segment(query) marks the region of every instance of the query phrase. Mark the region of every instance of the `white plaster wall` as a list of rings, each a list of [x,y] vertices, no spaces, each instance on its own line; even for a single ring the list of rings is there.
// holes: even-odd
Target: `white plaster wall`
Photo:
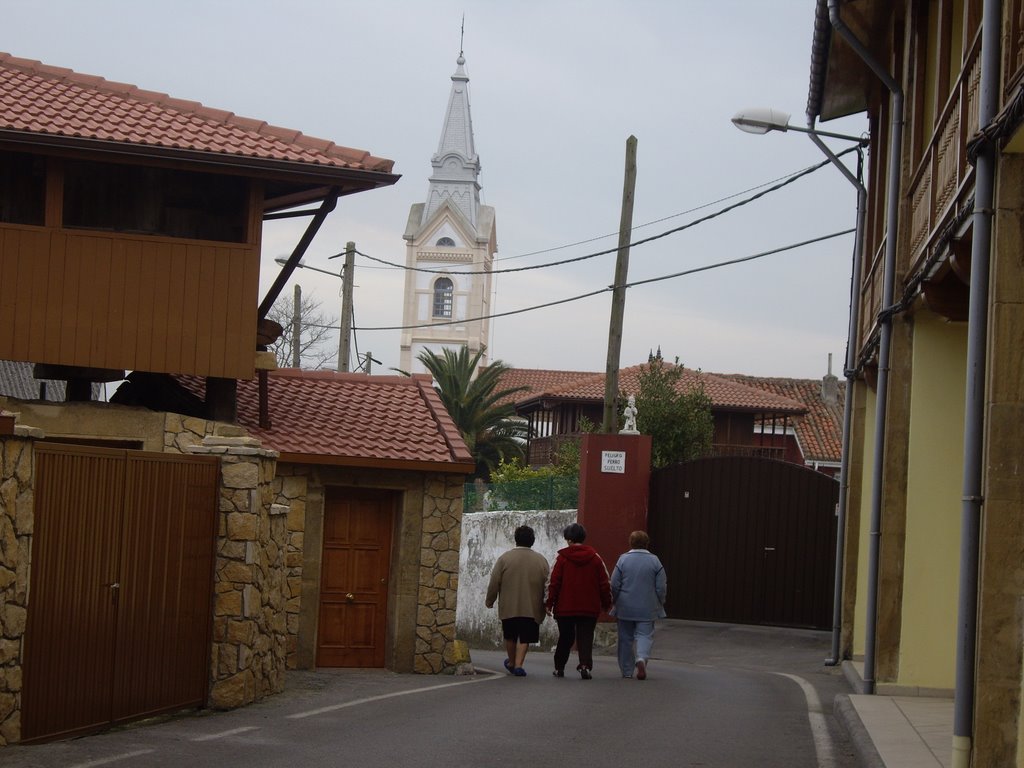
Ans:
[[[503,640],[496,606],[488,610],[484,604],[491,571],[496,560],[502,553],[515,546],[513,535],[519,525],[528,525],[534,529],[537,540],[532,548],[553,564],[558,550],[566,545],[561,534],[565,527],[577,519],[577,510],[550,511],[502,511],[465,513],[462,518],[459,583],[457,597],[456,632],[458,638],[467,642],[471,648],[503,648]],[[540,647],[546,651],[552,650],[557,640],[557,627],[553,619],[547,616],[541,626]]]

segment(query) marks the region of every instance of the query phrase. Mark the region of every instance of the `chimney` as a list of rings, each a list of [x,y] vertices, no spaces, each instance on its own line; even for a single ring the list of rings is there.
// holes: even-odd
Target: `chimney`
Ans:
[[[832,353],[828,354],[828,373],[822,378],[821,395],[823,402],[829,405],[838,405],[838,378],[832,374]]]

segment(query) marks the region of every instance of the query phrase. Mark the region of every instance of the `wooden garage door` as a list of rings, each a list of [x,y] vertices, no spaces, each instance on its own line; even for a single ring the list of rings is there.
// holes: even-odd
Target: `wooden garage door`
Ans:
[[[326,495],[317,650],[317,667],[383,667],[385,662],[387,619],[387,608],[392,528],[398,497],[397,493],[374,489],[329,488]]]
[[[219,473],[218,459],[39,443],[36,449],[35,510],[30,597],[25,639],[22,741],[66,736],[165,711],[206,703],[212,615],[212,581]]]

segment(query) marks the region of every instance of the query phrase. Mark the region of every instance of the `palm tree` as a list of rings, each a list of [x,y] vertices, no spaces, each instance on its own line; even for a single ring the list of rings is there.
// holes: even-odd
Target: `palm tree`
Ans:
[[[440,355],[430,350],[423,350],[417,358],[431,374],[442,401],[459,430],[476,462],[476,476],[486,479],[502,460],[524,459],[528,428],[525,422],[514,415],[514,405],[510,402],[499,404],[501,400],[526,388],[498,389],[501,377],[508,368],[502,361],[496,361],[478,371],[477,366],[485,350],[481,349],[471,355],[467,347],[460,347],[457,351],[445,347]]]

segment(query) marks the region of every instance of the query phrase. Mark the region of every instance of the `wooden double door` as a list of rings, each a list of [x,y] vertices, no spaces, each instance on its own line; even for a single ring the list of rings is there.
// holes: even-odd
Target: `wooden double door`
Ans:
[[[331,487],[326,489],[316,665],[323,667],[385,667],[388,603],[393,524],[400,494],[386,490]]]

